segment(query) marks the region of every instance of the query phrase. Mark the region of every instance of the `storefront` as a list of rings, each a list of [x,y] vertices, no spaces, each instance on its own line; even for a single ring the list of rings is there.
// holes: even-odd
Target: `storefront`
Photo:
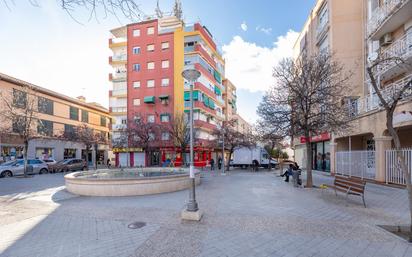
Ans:
[[[38,159],[44,160],[51,159],[55,159],[54,154],[54,149],[52,148],[36,148],[35,151],[35,158]]]
[[[15,146],[7,145],[3,145],[1,146],[0,147],[0,162],[3,162],[20,158],[23,158],[23,151],[24,147],[22,146]]]
[[[311,143],[312,155],[312,169],[321,171],[330,172],[331,168],[330,166],[331,164],[330,140],[330,134],[328,133],[322,133],[322,134],[315,136],[313,136],[309,139]],[[301,136],[300,141],[301,145],[306,143],[306,138]]]
[[[65,148],[64,151],[64,156],[63,154],[64,159],[67,159],[76,158],[76,149],[69,148]]]

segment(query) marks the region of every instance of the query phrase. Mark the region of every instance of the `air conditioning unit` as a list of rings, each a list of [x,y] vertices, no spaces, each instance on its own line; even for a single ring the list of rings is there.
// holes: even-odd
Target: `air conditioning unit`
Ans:
[[[381,39],[381,46],[385,46],[391,44],[393,42],[393,38],[391,33],[388,33],[384,35]]]

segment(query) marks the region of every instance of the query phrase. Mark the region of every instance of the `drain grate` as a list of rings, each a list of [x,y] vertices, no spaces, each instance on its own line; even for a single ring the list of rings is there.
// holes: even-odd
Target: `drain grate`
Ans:
[[[130,223],[128,226],[129,229],[138,229],[143,227],[147,225],[146,224],[145,222],[132,222],[134,223]]]

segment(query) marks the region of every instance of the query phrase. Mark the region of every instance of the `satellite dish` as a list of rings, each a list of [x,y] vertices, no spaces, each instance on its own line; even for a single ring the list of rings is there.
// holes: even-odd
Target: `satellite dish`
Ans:
[[[376,61],[378,57],[378,53],[376,52],[374,52],[370,54],[368,58],[369,61],[371,62]]]

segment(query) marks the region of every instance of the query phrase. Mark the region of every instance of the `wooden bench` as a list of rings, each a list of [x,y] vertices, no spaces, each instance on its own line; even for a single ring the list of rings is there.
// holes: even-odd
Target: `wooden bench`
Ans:
[[[349,195],[354,195],[361,196],[363,201],[364,207],[366,208],[365,200],[364,197],[364,193],[366,182],[358,178],[342,176],[340,175],[335,175],[334,184],[335,185],[327,185],[330,187],[335,189],[335,193],[337,197],[337,190],[346,194],[346,198]]]

